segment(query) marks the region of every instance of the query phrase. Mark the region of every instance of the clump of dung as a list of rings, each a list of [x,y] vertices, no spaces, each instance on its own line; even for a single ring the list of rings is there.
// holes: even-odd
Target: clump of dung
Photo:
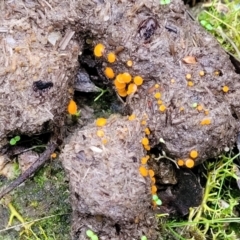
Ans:
[[[107,124],[100,128],[93,123],[82,129],[77,129],[66,145],[61,156],[64,167],[69,175],[70,181],[71,197],[73,209],[73,233],[77,239],[84,239],[86,229],[91,229],[95,232],[97,232],[100,239],[139,239],[143,235],[148,235],[150,239],[155,239],[155,232],[152,230],[156,223],[151,210],[151,197],[150,182],[148,178],[144,178],[139,172],[140,160],[144,155],[143,147],[140,139],[145,136],[144,129],[140,122],[140,118],[132,121],[128,120],[127,117],[123,118],[114,115],[107,120]],[[79,225],[79,217],[82,221]]]

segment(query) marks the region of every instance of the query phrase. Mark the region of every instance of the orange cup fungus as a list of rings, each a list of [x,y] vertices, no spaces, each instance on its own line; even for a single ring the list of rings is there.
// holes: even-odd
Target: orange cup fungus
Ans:
[[[161,93],[160,92],[156,92],[154,96],[156,99],[160,99],[161,97]]]
[[[151,177],[151,183],[153,186],[156,182],[156,181],[155,177]]]
[[[193,159],[187,159],[185,162],[185,166],[188,168],[190,168],[194,167],[195,163]]]
[[[77,113],[77,105],[75,101],[71,99],[68,105],[68,108],[67,109],[69,114],[74,115],[78,114]]]
[[[202,105],[198,105],[197,108],[198,111],[202,111],[203,110],[203,106]]]
[[[140,166],[139,169],[140,174],[144,177],[148,176],[148,171],[144,166]]]
[[[98,130],[97,133],[98,138],[99,137],[103,137],[104,135],[104,131],[102,130]]]
[[[114,63],[116,59],[116,57],[115,53],[111,52],[107,55],[107,59],[109,63]]]
[[[198,156],[198,152],[196,150],[192,150],[190,153],[190,157],[193,159],[197,158]]]
[[[205,74],[205,72],[203,70],[199,72],[200,77],[201,76],[204,76]]]
[[[186,76],[185,76],[187,80],[190,80],[192,76],[190,75],[192,74],[186,74]]]
[[[177,162],[178,166],[184,166],[184,162],[185,164],[184,160],[180,159],[178,159]]]
[[[115,87],[119,90],[120,89],[125,89],[126,85],[126,83],[122,82],[124,83],[120,82],[119,81],[117,77],[114,81],[114,83]]]
[[[151,149],[149,145],[143,145],[145,150],[149,151]]]
[[[141,143],[144,145],[149,145],[149,141],[148,138],[144,137],[143,139],[142,137]]]
[[[143,78],[139,76],[135,76],[133,80],[136,85],[138,86],[142,85],[143,81]]]
[[[155,174],[153,170],[151,168],[149,171],[149,175],[150,177],[154,177]]]
[[[132,83],[128,85],[127,94],[129,95],[135,93],[137,90],[137,86],[134,84]]]
[[[150,135],[150,131],[149,128],[145,128],[144,131],[146,135]]]
[[[125,88],[121,89],[117,89],[117,93],[118,91],[119,96],[124,97],[128,96],[127,95],[127,92]]]
[[[130,83],[132,79],[132,76],[128,73],[126,72],[122,74],[122,78],[125,83]]]
[[[55,152],[51,154],[51,159],[55,159],[57,156],[57,154]]]
[[[148,158],[146,157],[142,157],[141,159],[141,163],[144,164],[146,164],[148,160]]]
[[[100,43],[96,45],[94,49],[94,54],[96,57],[100,57],[103,56],[103,55],[105,48],[103,44]]]
[[[191,81],[188,81],[187,85],[190,87],[191,87],[195,84]]]
[[[222,87],[222,91],[225,93],[227,93],[229,91],[229,87],[225,85],[225,86]]]
[[[103,118],[98,118],[96,121],[96,126],[102,127],[102,126],[106,125],[107,121],[107,119]]]
[[[157,192],[157,188],[154,184],[151,188],[151,191],[152,195],[156,194]]]
[[[105,76],[110,79],[114,78],[115,75],[113,69],[109,67],[106,67],[104,71]]]
[[[133,114],[129,116],[128,119],[129,120],[131,121],[136,119],[136,115],[134,114]]]
[[[162,104],[162,105],[159,106],[159,111],[164,112],[166,110],[166,106]]]
[[[126,64],[127,64],[128,67],[132,67],[133,63],[133,61],[129,60],[128,60]]]
[[[207,118],[204,118],[200,123],[200,125],[207,125],[211,124],[211,119]]]

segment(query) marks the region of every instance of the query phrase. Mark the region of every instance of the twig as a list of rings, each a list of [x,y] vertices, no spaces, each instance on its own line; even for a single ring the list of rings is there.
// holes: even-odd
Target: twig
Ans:
[[[32,164],[29,168],[16,179],[7,186],[0,189],[0,199],[2,198],[11,191],[17,187],[26,180],[33,174],[49,159],[51,155],[55,150],[57,146],[57,143],[54,141],[56,140],[52,140],[47,146],[45,151],[41,154],[37,161]]]

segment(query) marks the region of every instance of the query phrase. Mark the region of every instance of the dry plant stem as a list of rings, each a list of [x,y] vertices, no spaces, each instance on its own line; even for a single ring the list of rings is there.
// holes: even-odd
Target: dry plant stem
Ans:
[[[33,174],[49,159],[51,154],[53,153],[57,146],[57,144],[54,140],[47,145],[46,149],[40,156],[37,161],[32,164],[28,169],[15,180],[7,186],[2,188],[0,191],[0,199],[4,197],[7,194],[18,186],[26,180]]]

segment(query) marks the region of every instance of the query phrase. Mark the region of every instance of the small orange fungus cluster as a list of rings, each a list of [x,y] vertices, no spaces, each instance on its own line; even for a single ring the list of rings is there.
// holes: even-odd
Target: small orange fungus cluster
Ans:
[[[98,118],[96,121],[96,126],[101,127],[106,125],[107,121],[107,119],[103,118]]]
[[[196,150],[191,150],[189,154],[190,158],[184,159],[178,159],[177,162],[178,166],[184,166],[188,168],[190,168],[194,167],[195,163],[194,161],[198,156],[198,151]]]
[[[200,125],[210,125],[211,123],[211,119],[209,118],[205,118],[201,120]]]
[[[71,99],[68,105],[68,108],[67,109],[69,114],[74,115],[78,114],[77,113],[77,105],[75,101]]]
[[[165,105],[164,105],[162,100],[161,99],[162,95],[159,91],[160,86],[158,85],[160,84],[155,84],[154,87],[153,87],[147,92],[150,93],[154,93],[154,97],[157,102],[158,106],[159,106],[158,108],[160,112],[165,112],[166,108],[167,109]]]
[[[225,86],[222,87],[222,91],[225,93],[227,93],[229,91],[229,87],[225,85]]]
[[[116,78],[113,82],[115,86],[117,92],[121,97],[125,97],[129,95],[133,94],[137,91],[137,87],[142,85],[144,80],[141,76],[136,76],[133,78],[128,72],[120,73],[115,77],[115,73],[113,69],[109,66],[105,68],[104,73],[107,78],[111,79]],[[117,53],[117,49],[114,54],[114,52],[110,52],[106,55],[104,54],[105,52],[105,48],[103,44],[100,43],[95,46],[94,51],[94,55],[97,57],[102,57],[103,55],[106,56],[108,62],[110,63],[114,63],[117,59],[116,55]],[[127,66],[130,67],[133,65],[133,62],[130,60],[127,61]]]

